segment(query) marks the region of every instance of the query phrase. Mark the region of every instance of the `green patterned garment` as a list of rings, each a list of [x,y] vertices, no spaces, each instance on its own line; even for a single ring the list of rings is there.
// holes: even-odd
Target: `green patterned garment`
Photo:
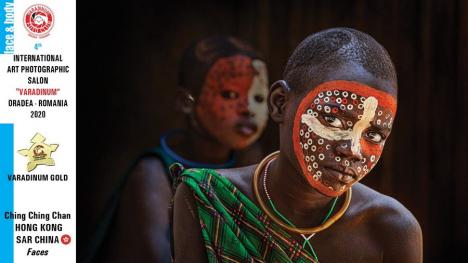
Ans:
[[[177,178],[177,183],[183,182],[192,189],[198,209],[200,224],[209,262],[316,262],[310,254],[302,248],[301,244],[284,231],[276,224],[268,219],[266,215],[249,199],[227,179],[223,177],[213,170],[207,169],[186,169]]]

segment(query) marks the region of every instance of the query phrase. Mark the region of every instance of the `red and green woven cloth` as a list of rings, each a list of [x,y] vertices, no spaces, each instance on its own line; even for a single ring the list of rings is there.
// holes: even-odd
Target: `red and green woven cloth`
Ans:
[[[177,176],[177,183],[183,182],[193,190],[194,195],[198,209],[199,220],[209,262],[316,262],[310,254],[302,248],[301,244],[295,240],[267,217],[253,202],[242,193],[227,179],[213,170],[207,169],[187,169]]]

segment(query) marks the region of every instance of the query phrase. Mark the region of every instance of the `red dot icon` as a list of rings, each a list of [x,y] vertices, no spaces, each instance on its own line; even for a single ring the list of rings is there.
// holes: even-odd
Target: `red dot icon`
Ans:
[[[71,242],[71,237],[67,234],[61,236],[61,240],[62,244],[67,245]]]

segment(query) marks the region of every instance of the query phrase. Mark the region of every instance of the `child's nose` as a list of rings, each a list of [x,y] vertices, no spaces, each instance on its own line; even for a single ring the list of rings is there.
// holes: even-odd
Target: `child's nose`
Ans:
[[[254,117],[255,115],[255,113],[249,109],[247,100],[239,102],[238,107],[238,113],[240,116],[247,117]]]
[[[346,140],[348,141],[343,141],[339,142],[336,148],[336,150],[337,154],[343,157],[351,159],[357,161],[361,160],[363,158],[361,152],[359,151],[354,150],[353,144],[352,140]]]

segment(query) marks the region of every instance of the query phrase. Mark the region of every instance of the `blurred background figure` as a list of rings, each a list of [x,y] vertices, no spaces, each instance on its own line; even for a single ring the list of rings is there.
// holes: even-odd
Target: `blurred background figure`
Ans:
[[[169,208],[173,193],[171,189],[172,179],[169,168],[174,163],[180,163],[186,168],[198,167],[215,169],[236,167],[252,164],[259,161],[263,157],[261,147],[255,143],[266,126],[268,118],[268,110],[266,102],[268,91],[268,76],[266,65],[254,49],[240,40],[226,36],[213,36],[198,41],[185,50],[180,63],[178,86],[175,102],[176,109],[184,114],[186,120],[184,128],[169,130],[161,136],[159,146],[146,150],[134,163],[118,184],[99,223],[97,232],[91,239],[84,261],[109,262],[167,262],[171,261],[170,232],[170,212]],[[166,114],[172,114],[173,109],[165,109]]]

